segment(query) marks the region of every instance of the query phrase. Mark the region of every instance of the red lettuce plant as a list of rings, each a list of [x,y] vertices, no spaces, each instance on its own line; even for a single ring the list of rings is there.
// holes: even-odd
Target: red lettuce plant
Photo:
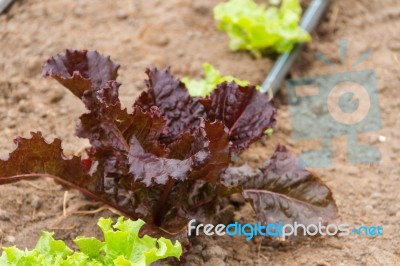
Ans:
[[[233,82],[220,84],[207,98],[191,97],[183,83],[170,74],[170,70],[147,69],[146,88],[133,104],[133,113],[122,108],[118,95],[119,84],[116,80],[119,66],[95,51],[82,51],[68,50],[48,60],[43,69],[43,75],[55,78],[83,102],[89,112],[82,115],[76,129],[76,136],[89,139],[92,147],[88,152],[89,157],[85,159],[76,156],[69,158],[64,155],[61,146],[61,140],[57,139],[50,143],[46,142],[40,132],[33,133],[30,139],[18,138],[14,140],[17,147],[6,160],[0,160],[0,184],[41,176],[50,177],[67,187],[75,188],[92,198],[103,202],[132,218],[143,218],[153,230],[161,228],[166,232],[176,233],[184,229],[189,219],[206,219],[214,213],[219,198],[235,193],[240,193],[251,202],[259,219],[264,222],[275,222],[313,224],[330,222],[338,218],[337,209],[330,190],[319,178],[301,167],[298,160],[281,145],[272,156],[260,169],[253,169],[248,166],[236,167],[230,166],[232,156],[248,148],[250,144],[262,137],[265,130],[274,126],[276,111],[272,103],[252,86],[239,86]]]

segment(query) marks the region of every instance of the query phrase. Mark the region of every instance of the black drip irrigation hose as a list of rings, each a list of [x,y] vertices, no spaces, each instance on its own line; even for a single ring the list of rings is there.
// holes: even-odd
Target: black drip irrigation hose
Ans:
[[[0,14],[4,12],[13,1],[14,0],[0,0]]]
[[[261,86],[261,92],[268,95],[272,98],[276,94],[280,88],[282,83],[289,71],[294,62],[300,53],[303,47],[304,47],[304,43],[300,43],[295,45],[293,49],[289,52],[283,54],[278,58],[273,67],[264,81]],[[313,0],[307,9],[302,18],[300,24],[301,28],[302,28],[311,34],[318,24],[322,18],[326,11],[329,5],[331,0]]]

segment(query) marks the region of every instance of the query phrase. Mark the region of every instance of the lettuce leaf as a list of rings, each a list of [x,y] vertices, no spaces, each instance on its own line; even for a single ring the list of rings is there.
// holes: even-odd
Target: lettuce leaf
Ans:
[[[170,240],[162,237],[157,239],[146,235],[139,237],[139,232],[144,223],[141,219],[134,221],[120,217],[113,227],[111,219],[100,218],[98,224],[103,233],[105,240],[101,241],[93,237],[89,238],[78,236],[74,241],[81,251],[75,252],[66,245],[63,241],[53,239],[53,233],[44,231],[41,236],[34,249],[30,251],[26,250],[24,251],[14,247],[3,247],[3,254],[0,258],[0,264],[3,266],[25,265],[46,266],[50,265],[61,266],[95,266],[116,265],[145,266],[159,260],[171,257],[180,258],[182,254],[182,245],[177,240],[174,245]]]
[[[189,93],[192,97],[205,97],[209,95],[214,89],[216,89],[218,84],[225,82],[231,82],[233,81],[237,84],[241,86],[246,86],[250,84],[250,82],[243,80],[241,80],[229,75],[222,76],[219,71],[210,64],[204,62],[203,66],[204,74],[204,79],[198,80],[191,79],[187,77],[182,78],[181,80],[186,86]],[[261,87],[257,86],[257,90]]]
[[[212,121],[223,121],[228,129],[229,138],[232,144],[231,149],[233,153],[238,153],[248,148],[250,144],[259,139],[259,136],[263,134],[267,129],[273,127],[276,123],[275,118],[276,112],[271,101],[266,101],[267,97],[258,91],[251,85],[244,87],[240,86],[233,82],[225,82],[218,85],[216,89],[203,102],[208,118]],[[263,116],[265,119],[258,119]]]
[[[304,164],[283,146],[278,146],[271,158],[264,163],[261,168],[252,168],[247,165],[243,165],[239,167],[229,167],[222,176],[221,181],[228,187],[233,188],[242,187],[241,191],[243,196],[247,201],[251,202],[256,213],[258,220],[266,224],[280,222],[284,224],[289,224],[300,223],[306,226],[320,223],[325,226],[328,224],[340,223],[340,219],[337,214],[337,208],[331,191],[322,181],[319,177],[304,168]]]
[[[252,0],[230,0],[227,2],[218,4],[214,9],[214,17],[218,22],[218,28],[227,33],[230,38],[229,47],[232,51],[245,50],[250,51],[255,57],[260,58],[264,53],[275,52],[282,53],[290,51],[297,42],[307,42],[311,40],[310,36],[306,31],[299,27],[299,23],[302,10],[298,0],[282,0],[280,7],[272,6],[267,9],[265,5],[258,5]]]

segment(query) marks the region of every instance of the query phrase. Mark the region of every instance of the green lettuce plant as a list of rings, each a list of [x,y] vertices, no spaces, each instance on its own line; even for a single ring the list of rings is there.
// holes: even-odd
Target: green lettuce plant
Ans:
[[[218,84],[225,82],[232,82],[232,81],[241,86],[249,86],[250,82],[243,80],[238,79],[230,75],[222,76],[220,72],[210,64],[204,62],[203,66],[204,74],[204,79],[197,80],[186,77],[182,78],[181,80],[186,86],[191,97],[205,97],[209,95],[214,89],[216,89]],[[259,85],[255,88],[259,89]]]
[[[302,42],[309,42],[311,38],[309,34],[299,26],[302,10],[298,0],[282,0],[279,6],[270,5],[267,9],[265,5],[258,5],[252,0],[230,0],[227,2],[218,4],[214,9],[214,17],[218,22],[219,29],[226,32],[230,38],[229,48],[234,51],[241,50],[248,50],[257,58],[261,57],[263,53],[274,52],[283,53],[291,50],[295,43]]]
[[[21,250],[15,247],[4,247],[2,256],[0,258],[0,265],[5,266],[46,266],[50,265],[57,266],[101,266],[105,265],[132,266],[144,266],[165,258],[172,257],[179,259],[182,253],[182,245],[177,240],[174,245],[170,240],[162,237],[157,239],[147,235],[139,237],[140,228],[146,223],[141,219],[134,221],[120,217],[114,225],[111,219],[100,218],[98,225],[101,229],[104,235],[104,242],[92,237],[78,236],[74,241],[80,251],[75,252],[70,248],[61,240],[55,240],[52,233],[44,231],[33,250]]]

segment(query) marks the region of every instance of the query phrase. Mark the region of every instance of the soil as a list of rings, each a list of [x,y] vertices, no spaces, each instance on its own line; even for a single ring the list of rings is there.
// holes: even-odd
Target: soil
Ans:
[[[79,115],[84,112],[84,107],[74,96],[53,80],[46,80],[41,77],[41,67],[45,59],[68,48],[85,49],[96,49],[120,64],[121,99],[128,108],[143,87],[144,69],[150,66],[164,67],[170,65],[175,75],[200,78],[202,74],[202,62],[209,62],[221,71],[255,83],[261,82],[273,64],[273,57],[256,60],[246,53],[230,53],[227,48],[227,36],[216,29],[212,16],[212,8],[218,0],[171,0],[71,1],[65,0],[51,1],[19,0],[4,14],[0,16],[0,154],[5,155],[14,149],[12,139],[18,136],[28,137],[30,131],[40,130],[50,140],[55,137],[62,138],[66,155],[80,152],[89,143],[73,136],[75,123]],[[239,237],[200,237],[192,239],[193,245],[186,263],[190,265],[400,265],[400,160],[398,154],[400,150],[400,101],[398,95],[400,65],[396,59],[400,54],[400,3],[396,0],[338,0],[333,2],[325,19],[314,34],[312,43],[308,45],[291,71],[290,77],[314,76],[342,71],[317,61],[314,56],[317,51],[324,53],[334,62],[340,64],[338,41],[344,37],[349,43],[347,59],[352,62],[370,48],[374,55],[353,70],[374,69],[377,75],[383,127],[380,131],[360,134],[359,141],[378,147],[382,154],[380,164],[351,164],[346,161],[346,137],[338,137],[333,140],[334,169],[313,169],[333,190],[343,221],[351,225],[382,225],[385,235],[378,237],[323,237],[276,245],[270,241],[257,239],[249,242]],[[96,206],[82,207],[88,200],[76,191],[65,192],[63,188],[46,178],[0,186],[0,247],[12,245],[31,248],[37,240],[41,230],[55,231],[55,237],[71,242],[77,235],[99,235],[99,231],[94,225],[100,216],[117,216],[108,210],[99,211],[93,214],[75,213],[79,209],[99,210]],[[259,165],[271,154],[277,144],[283,144],[296,154],[319,145],[318,141],[296,142],[291,135],[290,118],[284,89],[276,98],[279,109],[277,130],[269,141],[256,144],[240,158],[254,165]],[[234,210],[235,219],[241,221],[255,221],[251,206],[245,205]],[[66,207],[67,215],[63,217],[63,203]]]

